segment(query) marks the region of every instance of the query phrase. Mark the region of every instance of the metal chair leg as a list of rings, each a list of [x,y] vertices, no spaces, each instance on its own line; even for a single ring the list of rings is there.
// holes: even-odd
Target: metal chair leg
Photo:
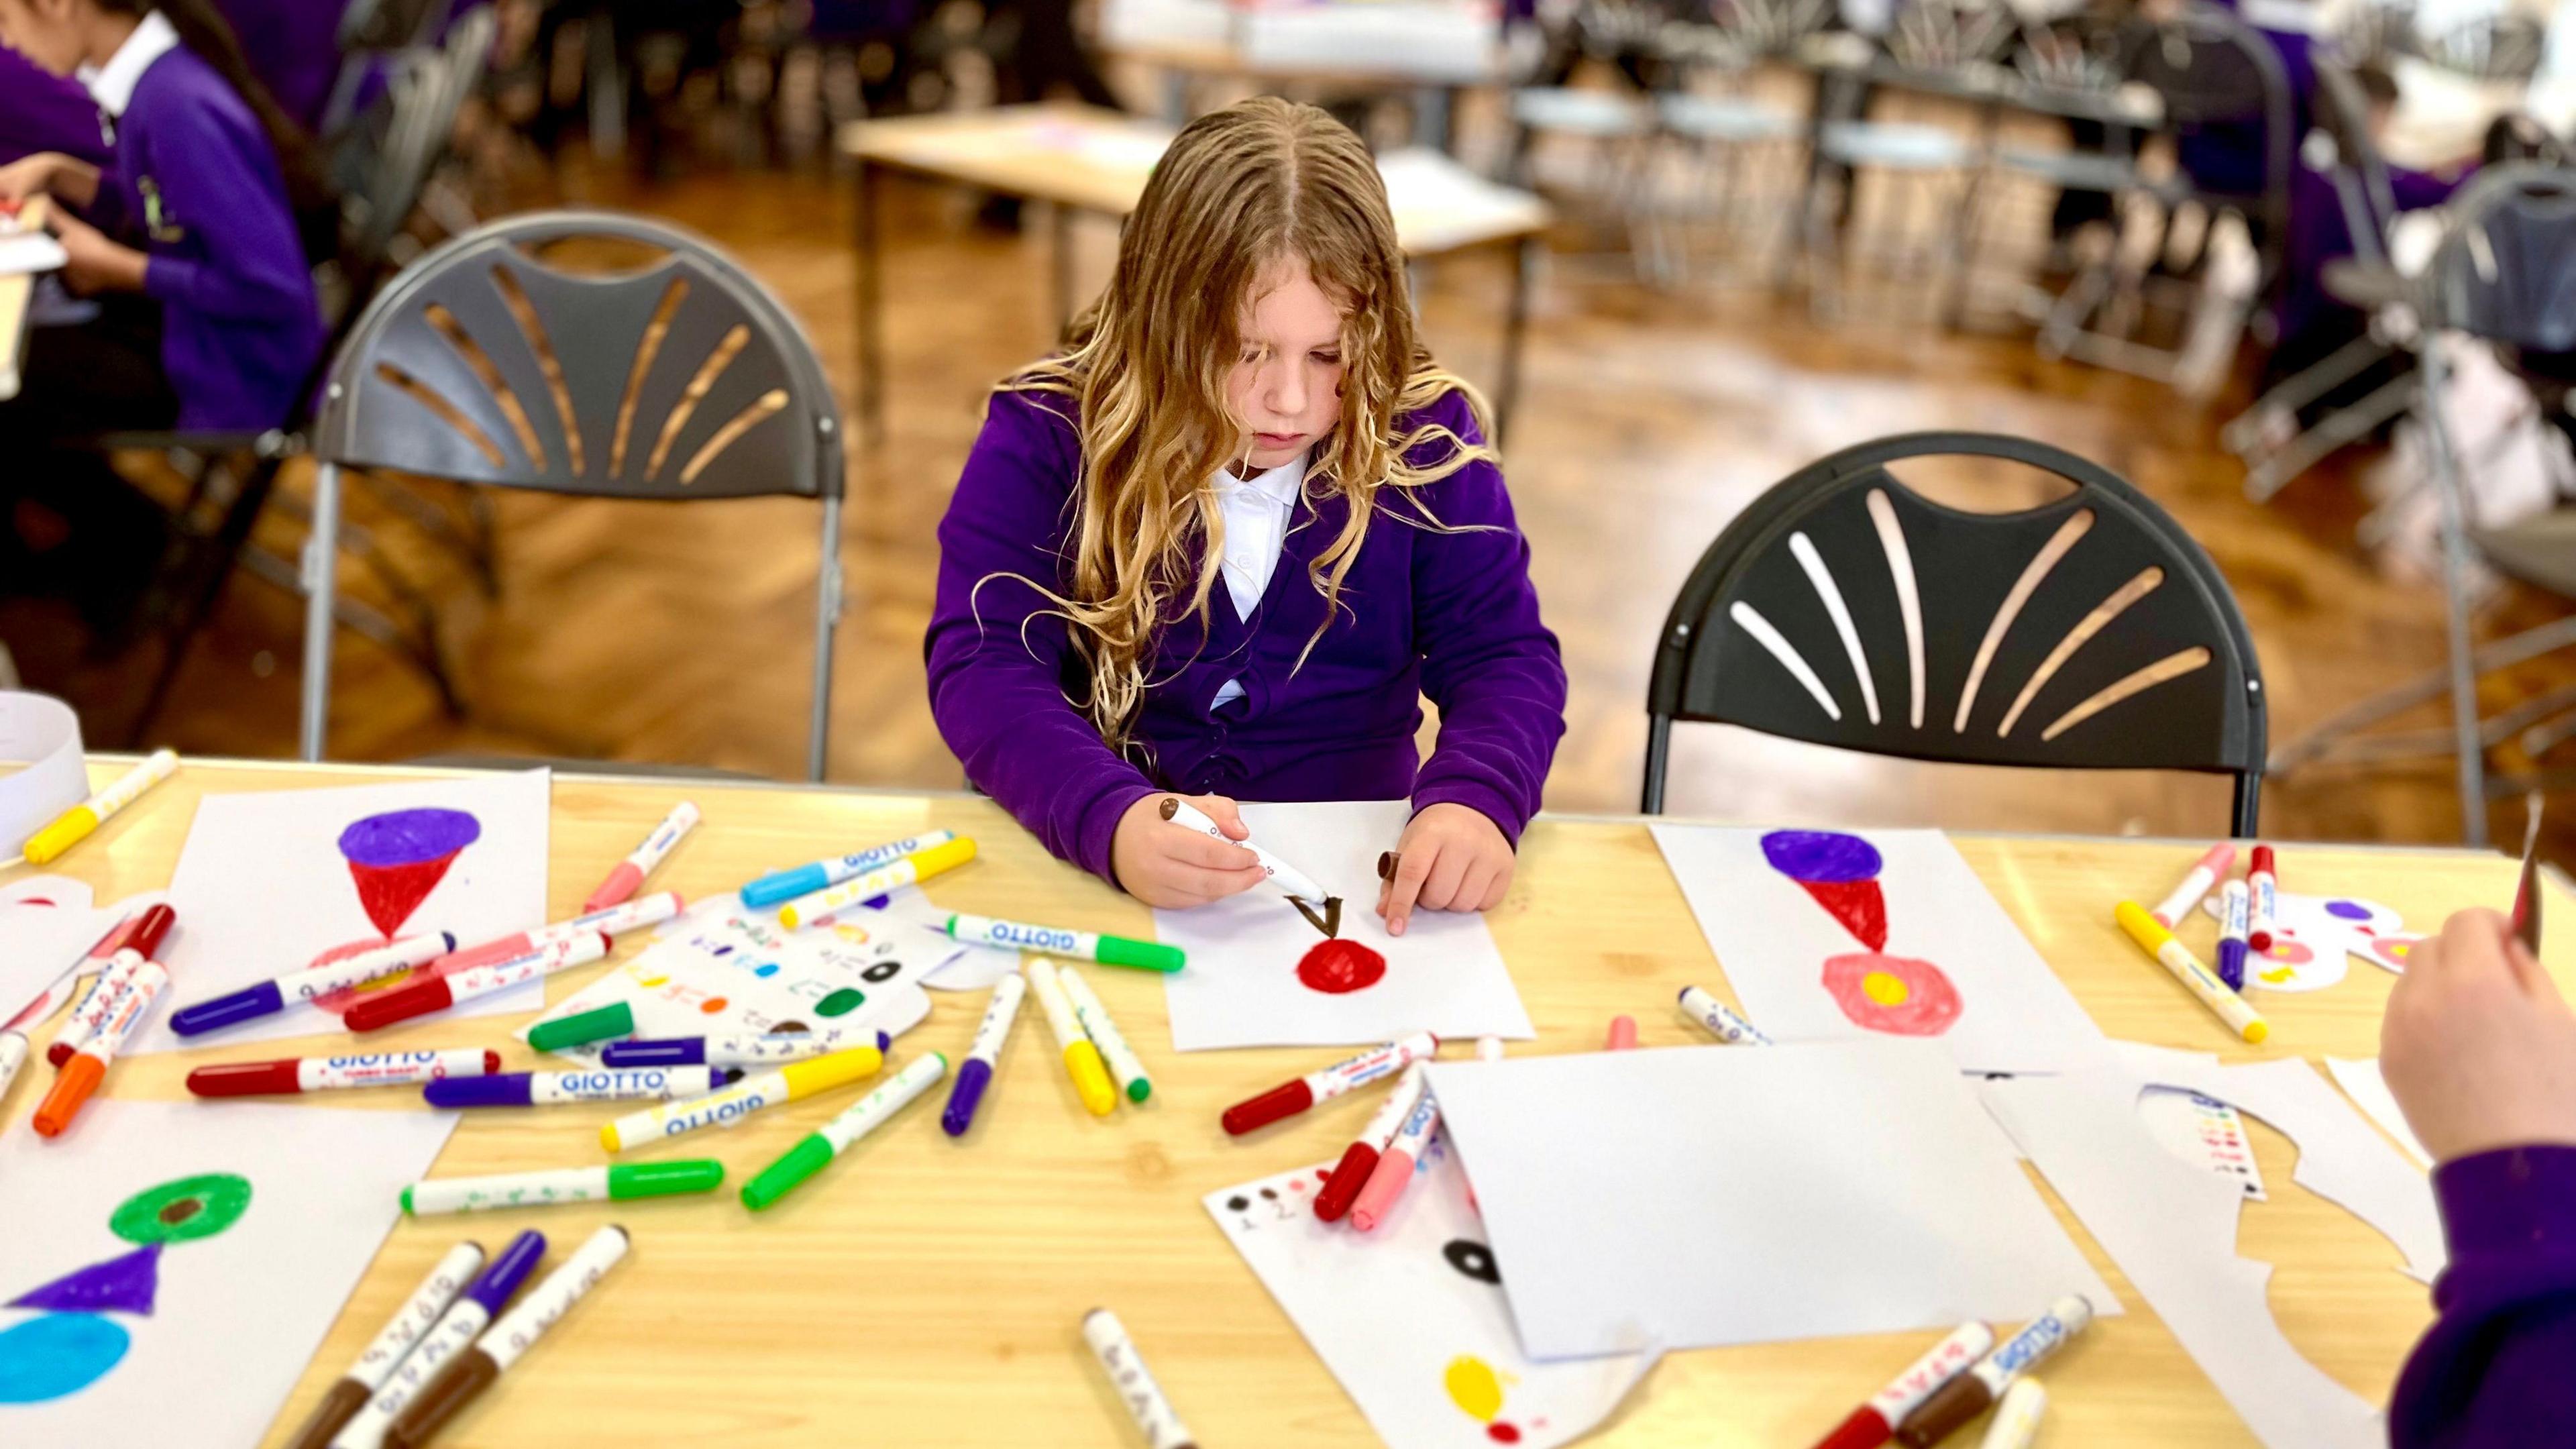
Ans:
[[[2458,776],[2464,844],[2480,848],[2488,842],[2483,750],[2478,733],[2478,714],[2466,574],[2468,565],[2465,508],[2456,467],[2457,458],[2441,406],[2443,365],[2440,336],[2427,336],[2421,356],[2423,380],[2421,413],[2426,425],[2440,514],[2454,729],[2459,741]]]
[[[307,598],[299,740],[300,758],[309,762],[322,760],[326,744],[332,647],[334,642],[333,615],[341,495],[339,467],[326,462],[319,467],[314,487],[313,527],[305,547],[302,579]]]

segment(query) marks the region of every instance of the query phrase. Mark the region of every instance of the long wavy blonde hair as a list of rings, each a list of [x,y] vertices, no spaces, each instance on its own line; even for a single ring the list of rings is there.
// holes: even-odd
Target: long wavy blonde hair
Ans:
[[[1056,393],[1077,400],[1081,459],[1070,593],[1027,579],[1055,604],[1090,672],[1087,697],[1073,699],[1114,748],[1123,748],[1147,687],[1146,666],[1166,626],[1194,613],[1204,626],[1223,548],[1223,523],[1213,476],[1249,450],[1245,429],[1225,402],[1256,280],[1273,264],[1296,258],[1342,311],[1345,372],[1338,425],[1313,451],[1303,490],[1309,502],[1341,495],[1349,507],[1338,534],[1307,568],[1328,609],[1297,660],[1300,666],[1343,606],[1339,595],[1385,489],[1404,495],[1495,454],[1434,423],[1396,434],[1396,420],[1459,390],[1488,431],[1484,402],[1468,384],[1435,364],[1416,332],[1404,264],[1383,182],[1361,138],[1318,108],[1263,96],[1199,118],[1178,133],[1123,227],[1116,269],[1100,297],[1073,321],[1061,350],[1005,379],[1000,390]],[[1443,528],[1417,498],[1406,497],[1409,524]],[[1417,465],[1406,455],[1420,448],[1437,460]]]

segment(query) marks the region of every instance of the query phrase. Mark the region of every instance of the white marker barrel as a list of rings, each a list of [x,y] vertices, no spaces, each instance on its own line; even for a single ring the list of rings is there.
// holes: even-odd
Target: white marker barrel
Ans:
[[[468,1241],[452,1247],[350,1369],[347,1377],[364,1385],[371,1394],[382,1388],[405,1356],[437,1323],[482,1267],[486,1256],[478,1244]]]
[[[1149,1449],[1197,1449],[1194,1439],[1147,1368],[1126,1328],[1109,1309],[1097,1307],[1083,1318],[1084,1337],[1107,1372],[1119,1396],[1145,1437]]]
[[[613,1224],[603,1227],[499,1319],[476,1342],[476,1347],[490,1358],[497,1369],[505,1371],[528,1351],[556,1321],[584,1296],[626,1255],[630,1245],[626,1232]]]

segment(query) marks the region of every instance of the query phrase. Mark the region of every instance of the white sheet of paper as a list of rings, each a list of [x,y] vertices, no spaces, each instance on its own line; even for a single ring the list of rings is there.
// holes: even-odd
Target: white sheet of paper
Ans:
[[[389,929],[397,936],[447,929],[467,946],[546,924],[550,782],[549,772],[538,770],[331,789],[212,794],[202,797],[168,893],[178,920],[161,959],[171,968],[171,1005],[156,1009],[127,1051],[150,1052],[214,1045],[234,1046],[338,1031],[338,1017],[314,1006],[297,1007],[205,1036],[182,1040],[167,1027],[171,1010],[231,992],[309,964],[326,951],[387,939],[360,899],[356,869],[340,850],[341,832],[365,818],[428,807],[465,812],[479,823],[479,836],[460,851],[410,912]],[[532,982],[452,1008],[450,1018],[532,1010],[544,1002],[543,982]]]
[[[2109,1050],[2101,1031],[1939,831],[1816,832],[1658,824],[1651,829],[1711,948],[1754,1022],[1776,1041],[1916,1036],[1942,1041],[1963,1071],[2043,1072],[2109,1065]],[[1816,876],[1861,876],[1812,886],[1775,868],[1773,858]]]
[[[66,265],[67,255],[59,241],[47,232],[19,230],[0,236],[0,277],[55,271]]]
[[[2373,1122],[2386,1132],[2427,1173],[2436,1165],[2411,1128],[2385,1082],[2376,1058],[2355,1060],[2326,1057],[2325,1062],[2336,1084]]]
[[[73,967],[123,917],[123,909],[96,909],[91,906],[92,888],[84,882],[49,875],[19,879],[0,888],[0,1024],[4,1024]]]
[[[78,718],[68,705],[52,697],[21,691],[0,691],[0,761],[13,762],[0,772],[0,861],[18,857],[27,838],[88,797],[88,785]]]
[[[220,1104],[93,1100],[67,1135],[51,1142],[21,1129],[0,1142],[0,1305],[94,1265],[147,1250],[110,1227],[123,1203],[161,1186],[211,1173],[248,1182],[249,1199],[230,1223],[200,1237],[177,1237],[136,1270],[118,1305],[88,1316],[0,1306],[0,1400],[60,1389],[40,1402],[0,1402],[0,1443],[23,1446],[136,1444],[249,1445],[260,1439],[396,1220],[400,1187],[425,1175],[456,1122],[453,1114],[377,1112],[240,1102]],[[198,1198],[200,1225],[220,1221],[213,1198]],[[181,1207],[141,1213],[147,1223]],[[148,1287],[148,1314],[133,1308]]]
[[[1938,1043],[1873,1040],[1750,1049],[1710,1046],[1432,1064],[1426,1071],[1450,1137],[1473,1180],[1525,1350],[1540,1360],[1605,1353],[1642,1340],[1674,1349],[1952,1326],[1964,1318],[2034,1317],[2065,1292],[2083,1292],[2104,1315],[2119,1307],[2014,1162],[2002,1134]]]
[[[2285,1338],[2269,1311],[2266,1290],[2272,1265],[2236,1256],[2235,1237],[2242,1196],[2239,1189],[2157,1147],[2135,1108],[2142,1081],[2126,1070],[2112,1070],[1988,1081],[1978,1088],[2042,1173],[2260,1440],[2272,1449],[2384,1449],[2387,1433],[2376,1408],[2309,1363]]]
[[[1321,1164],[1209,1193],[1206,1209],[1380,1436],[1393,1449],[1490,1449],[1500,1441],[1547,1449],[1580,1439],[1608,1416],[1657,1359],[1651,1351],[1544,1365],[1522,1355],[1484,1231],[1453,1153],[1437,1138],[1389,1219],[1369,1234],[1316,1219],[1310,1202],[1332,1164]],[[1497,1438],[1498,1424],[1515,1437]]]
[[[948,951],[909,922],[878,912],[844,912],[824,924],[792,932],[781,929],[773,911],[742,911],[734,894],[693,901],[680,917],[663,925],[651,947],[549,1008],[536,1022],[559,1019],[623,1000],[631,1004],[641,1039],[825,1028],[901,1034],[926,1018],[929,1007],[920,979],[948,958]],[[559,1049],[556,1054],[584,1061],[596,1059],[606,1043]]]
[[[2213,1055],[2119,1042],[2119,1059],[2141,1080],[2158,1085],[2181,1087],[2230,1104],[2278,1129],[2300,1149],[2292,1181],[2347,1209],[2396,1245],[2407,1260],[2400,1271],[2429,1284],[2446,1263],[2446,1245],[2429,1180],[2384,1140],[2303,1060],[2289,1059],[2222,1067]]]
[[[1344,899],[1340,937],[1383,958],[1384,974],[1359,989],[1328,993],[1301,980],[1300,964],[1323,939],[1277,890],[1259,889],[1186,911],[1155,910],[1157,937],[1188,952],[1187,967],[1164,978],[1176,1051],[1258,1046],[1370,1044],[1424,1029],[1446,1037],[1532,1038],[1535,1032],[1481,914],[1415,911],[1403,937],[1390,937],[1376,914],[1378,857],[1395,845],[1412,810],[1408,801],[1242,805],[1254,841]]]
[[[2140,1112],[2159,1143],[2182,1160],[2200,1166],[2225,1180],[2236,1182],[2250,1201],[2269,1200],[2238,1109],[2226,1103],[2184,1088],[2152,1088],[2141,1098]]]

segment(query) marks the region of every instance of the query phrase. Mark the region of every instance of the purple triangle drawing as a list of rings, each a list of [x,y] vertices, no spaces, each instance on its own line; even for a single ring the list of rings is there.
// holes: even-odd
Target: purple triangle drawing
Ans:
[[[12,1301],[9,1307],[56,1311],[94,1313],[116,1311],[148,1316],[152,1313],[157,1285],[157,1261],[164,1244],[152,1243],[126,1254],[85,1267],[32,1290]]]

